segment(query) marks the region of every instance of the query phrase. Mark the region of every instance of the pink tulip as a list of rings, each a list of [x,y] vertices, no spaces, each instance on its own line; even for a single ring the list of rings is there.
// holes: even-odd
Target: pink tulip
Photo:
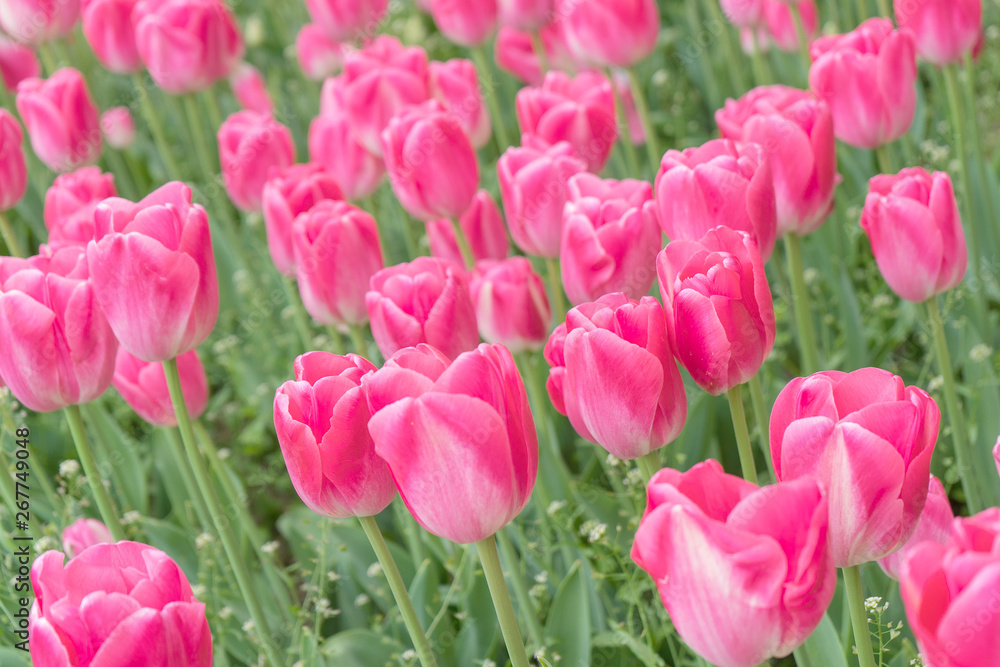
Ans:
[[[982,33],[982,0],[894,0],[894,12],[900,29],[909,29],[914,35],[917,54],[922,58],[938,66],[961,63],[965,55],[970,54],[978,44]]]
[[[124,150],[131,146],[135,139],[136,131],[133,117],[128,107],[118,106],[109,109],[102,114],[100,120],[101,130],[105,139],[111,147],[119,151]]]
[[[100,155],[102,146],[99,122],[99,112],[92,98],[82,75],[77,69],[64,68],[57,71],[47,79],[26,79],[18,87],[16,105],[22,120],[27,128],[32,147],[41,161],[53,171],[60,173],[73,170],[81,166],[96,162]]]
[[[89,403],[103,394],[111,383],[118,343],[99,307],[94,287],[87,279],[87,262],[82,247],[72,246],[57,250],[50,256],[36,256],[26,259],[4,257],[0,262],[0,337],[4,342],[0,352],[0,375],[19,402],[35,412],[51,412],[68,406]]]
[[[807,235],[817,230],[830,214],[834,205],[834,192],[838,179],[833,120],[827,103],[812,98],[808,92],[779,85],[756,87],[739,100],[727,100],[724,108],[716,111],[715,117],[723,138],[760,144],[768,154],[774,181],[777,217],[777,236],[793,233]]]
[[[612,82],[621,101],[628,128],[629,138],[633,145],[642,145],[646,143],[646,135],[641,116],[638,111],[628,75],[619,71],[613,73]]]
[[[648,487],[648,505],[637,530],[631,558],[655,580],[662,600],[679,635],[697,653],[719,667],[749,667],[788,655],[805,641],[822,619],[837,587],[828,542],[827,502],[820,487],[812,480],[799,480],[760,488],[737,477],[725,474],[717,461],[701,462],[685,473],[665,468],[652,477]]]
[[[300,66],[307,77],[313,80],[321,81],[340,72],[344,64],[345,50],[342,44],[327,37],[321,27],[315,24],[306,24],[299,32],[296,39],[296,53]]]
[[[114,544],[97,544],[64,564],[64,554],[54,550],[45,552],[35,560],[31,570],[31,580],[35,601],[30,613],[29,643],[32,662],[36,667],[65,667],[79,665],[145,665],[153,667],[212,667],[212,639],[203,604],[197,600],[183,571],[165,552],[133,541]]]
[[[430,62],[428,69],[430,94],[441,103],[448,112],[458,120],[475,148],[481,148],[488,143],[492,134],[491,119],[480,92],[478,74],[472,61],[461,59],[454,59],[446,62]]]
[[[572,147],[566,142],[549,147],[516,147],[508,149],[500,158],[498,164],[498,176],[503,204],[511,235],[520,249],[526,253],[554,259],[559,256],[562,233],[562,214],[567,198],[567,183],[570,178],[586,169],[586,164],[572,156]]]
[[[830,370],[790,382],[777,397],[770,420],[770,446],[776,477],[783,481],[807,476],[823,484],[830,502],[830,537],[836,567],[851,567],[887,556],[905,544],[914,531],[928,495],[930,461],[938,434],[940,412],[934,401],[921,389],[904,386],[903,380],[882,369],[866,368],[848,374]]]
[[[391,185],[402,206],[417,219],[426,220],[443,217],[457,218],[469,208],[478,189],[479,169],[476,153],[461,124],[435,100],[424,105],[405,110],[391,120],[383,134],[383,151]]]
[[[110,531],[103,522],[93,519],[79,519],[63,530],[62,537],[62,544],[64,552],[71,558],[79,555],[88,548],[96,544],[112,543],[114,541]]]
[[[574,79],[560,72],[548,72],[540,88],[524,88],[517,95],[517,114],[522,134],[530,134],[550,146],[566,140],[572,147],[574,156],[586,162],[589,170],[597,174],[603,169],[618,138],[618,133],[613,94],[610,81],[602,74],[595,72],[583,72]]]
[[[128,74],[140,71],[142,67],[142,61],[138,48],[132,14],[138,0],[82,0],[82,29],[87,41],[98,60],[110,71],[122,74]]]
[[[273,114],[274,108],[266,83],[260,71],[252,65],[244,62],[239,65],[230,76],[230,85],[237,100],[244,109],[264,114]]]
[[[306,7],[313,21],[325,31],[329,39],[339,42],[345,42],[359,38],[372,37],[380,31],[380,24],[388,7],[388,0],[305,0]]]
[[[770,256],[776,240],[777,216],[771,162],[764,148],[757,144],[741,144],[724,138],[682,151],[670,150],[663,156],[655,187],[660,225],[670,239],[696,241],[712,229],[721,225],[753,235],[765,262]]]
[[[679,240],[670,242],[657,258],[657,270],[671,344],[681,362],[699,386],[713,395],[720,395],[748,381],[758,372],[774,345],[776,330],[773,302],[760,254],[751,235],[718,226],[698,241]]]
[[[726,18],[734,25],[741,28],[755,28],[761,24],[764,20],[764,2],[761,0],[720,0],[721,7]]]
[[[49,233],[49,243],[68,243],[85,245],[95,238],[94,214],[98,205],[106,199],[117,196],[113,174],[101,172],[100,167],[92,166],[58,176],[47,192],[45,197],[44,220]]]
[[[154,82],[166,92],[178,95],[207,89],[217,81],[229,76],[243,56],[244,46],[235,18],[223,0],[141,0],[136,6],[132,15],[139,53]]]
[[[375,414],[383,408],[405,397],[416,398],[427,392],[451,364],[451,359],[432,346],[422,343],[413,347],[403,348],[387,359],[383,367],[376,372],[364,375],[361,382],[371,414]]]
[[[908,132],[913,122],[916,106],[916,57],[913,36],[909,31],[893,29],[892,20],[885,18],[873,18],[866,21],[854,31],[846,34],[821,38],[812,45],[811,54],[814,61],[810,71],[810,87],[818,97],[828,103],[832,112],[836,137],[853,146],[873,149],[897,140]]]
[[[177,421],[162,364],[145,362],[132,355],[123,348],[119,348],[112,385],[140,417],[154,426],[177,427]],[[195,350],[191,350],[177,357],[178,369],[187,409],[192,419],[198,419],[206,409],[208,398],[208,386],[206,374]]]
[[[278,172],[273,172],[262,191],[262,207],[270,253],[275,265],[282,274],[291,277],[296,276],[292,236],[293,223],[299,215],[308,211],[321,201],[343,199],[342,191],[336,181],[317,162],[299,165],[294,165]]]
[[[39,44],[66,36],[71,33],[80,17],[80,0],[4,0],[0,5],[0,29],[19,42],[31,44]]]
[[[487,260],[478,262],[469,283],[480,334],[485,341],[492,344],[502,344],[515,354],[530,350],[542,349],[547,337],[552,316],[543,280],[533,269],[530,262],[525,257],[512,257],[501,261]]]
[[[371,414],[361,378],[377,370],[368,360],[356,355],[339,356],[324,352],[310,352],[295,359],[295,380],[284,383],[276,392],[274,402],[274,422],[280,447],[294,487],[302,500],[313,511],[324,516],[337,518],[374,516],[386,508],[396,495],[396,489],[385,461],[377,455],[367,428]]]
[[[365,299],[374,339],[384,357],[388,358],[400,349],[427,342],[451,358],[475,348],[479,341],[475,309],[469,291],[468,278],[461,267],[445,260],[426,257],[420,257],[413,261],[384,269],[372,276],[369,290]]]
[[[651,297],[642,297],[637,303],[619,292],[570,309],[565,322],[556,327],[545,347],[544,355],[551,368],[546,388],[556,410],[567,416],[580,436],[598,444],[620,459],[637,459],[670,443],[680,434],[686,418],[687,405],[682,378],[678,370],[659,302]]]
[[[0,109],[0,212],[13,208],[23,197],[26,191],[27,183],[27,171],[25,158],[22,148],[23,137],[19,123],[14,116],[4,109]]]
[[[7,90],[14,92],[21,81],[41,76],[41,67],[34,50],[30,47],[8,39],[5,35],[0,34],[0,76]]]
[[[479,46],[486,42],[496,29],[498,13],[496,0],[428,0],[429,11],[442,34],[451,41],[462,46],[471,47]]]
[[[99,205],[95,213],[96,237],[87,247],[89,270],[96,297],[116,336],[126,350],[145,361],[156,362],[169,360],[197,347],[212,331],[218,314],[219,296],[208,218],[202,206],[191,204],[191,190],[181,182],[170,182],[136,203],[121,199],[110,199]]]
[[[511,250],[503,217],[493,198],[487,190],[478,190],[470,206],[459,219],[459,224],[476,260],[492,259],[499,260],[506,258]],[[426,227],[430,249],[433,256],[453,261],[461,266],[464,262],[451,221],[446,219],[427,220]]]
[[[797,51],[800,47],[798,34],[790,4],[781,0],[761,0],[763,5],[764,23],[762,30],[765,36],[771,40],[780,50],[788,52]],[[815,2],[811,0],[801,0],[798,4],[807,38],[810,44],[819,30],[819,15]],[[760,45],[763,40],[758,39],[756,44]]]
[[[295,219],[291,234],[300,292],[305,307],[313,318],[324,325],[333,326],[359,325],[367,320],[366,295],[370,281],[384,266],[376,222],[369,214],[342,201],[322,200]]]
[[[346,200],[359,201],[372,195],[378,188],[385,174],[385,166],[381,159],[367,150],[358,140],[346,117],[342,115],[330,116],[321,115],[314,119],[310,127],[309,138],[309,151],[311,160],[322,165],[340,186]]]
[[[913,549],[926,540],[946,545],[951,534],[951,528],[955,517],[945,489],[939,479],[931,475],[926,503],[911,537],[901,548],[888,556],[878,560],[879,565],[886,574],[895,580],[899,580],[902,563]]]
[[[530,85],[541,86],[544,77],[531,34],[527,32],[521,32],[508,27],[501,27],[497,37],[495,48],[495,59],[499,68],[504,70]],[[555,21],[543,27],[540,31],[540,35],[548,63],[552,69],[572,73],[581,69],[581,64],[568,48],[561,22]]]
[[[872,178],[860,224],[869,237],[878,266],[887,283],[901,298],[919,303],[957,287],[966,275],[968,252],[955,195],[949,175],[943,172],[928,173],[921,167],[905,169],[896,175],[879,175]]]
[[[483,345],[458,357],[426,390],[414,397],[404,397],[374,413],[368,426],[378,454],[386,461],[404,502],[419,524],[431,533],[459,543],[473,543],[489,537],[515,518],[528,503],[535,483],[538,464],[538,442],[525,388],[510,352],[501,345]]]
[[[944,545],[929,541],[914,547],[902,564],[900,576],[900,591],[910,625],[917,640],[926,667],[983,667],[1000,663],[1000,645],[996,642],[1000,632],[1000,615],[997,610],[1000,599],[1000,509],[991,508],[975,516],[955,519],[949,541]]]
[[[541,29],[552,20],[556,12],[556,0],[496,0],[497,4],[499,24],[523,31],[536,31]]]
[[[234,204],[242,210],[249,212],[261,210],[263,189],[272,170],[280,171],[294,164],[294,143],[289,129],[266,114],[245,110],[233,114],[223,123],[218,132],[218,142],[223,179],[227,193]]]
[[[567,40],[570,48],[579,59],[599,67],[630,67],[647,58],[655,49],[660,29],[659,9],[655,0],[618,0],[612,3],[605,0],[558,0]]]

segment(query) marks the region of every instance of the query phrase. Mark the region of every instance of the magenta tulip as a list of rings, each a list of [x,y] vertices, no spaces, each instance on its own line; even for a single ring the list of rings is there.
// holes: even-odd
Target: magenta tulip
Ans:
[[[764,17],[762,31],[766,39],[770,39],[781,51],[791,52],[801,49],[800,42],[791,7],[796,3],[779,0],[761,0]],[[819,28],[819,14],[814,0],[801,0],[798,5],[807,39],[811,43]],[[765,40],[757,39],[758,46]]]
[[[27,169],[25,157],[22,148],[23,137],[20,126],[16,118],[5,109],[0,109],[0,212],[8,210],[17,205],[25,194],[27,185]]]
[[[764,3],[760,0],[720,0],[720,4],[723,12],[728,21],[734,25],[741,28],[755,28],[762,24],[764,20]]]
[[[109,145],[119,151],[124,150],[131,146],[136,136],[136,130],[133,117],[127,106],[117,106],[109,109],[102,113],[100,119],[101,132]]]
[[[320,81],[337,74],[342,70],[345,57],[345,49],[341,43],[330,39],[319,25],[313,24],[306,24],[299,32],[296,39],[296,52],[298,61],[302,70],[309,79]]]
[[[140,417],[152,425],[171,427],[177,426],[177,419],[168,389],[165,373],[162,364],[146,362],[130,354],[123,348],[119,348],[112,385]],[[208,398],[208,386],[206,374],[195,350],[191,350],[176,358],[186,406],[191,419],[198,419],[206,409]]]
[[[494,344],[502,344],[515,354],[530,350],[541,349],[547,338],[552,317],[544,283],[525,257],[512,257],[501,261],[485,260],[477,263],[470,282],[470,287],[480,334],[485,341]]]
[[[101,172],[100,167],[93,166],[82,168],[74,172],[58,176],[47,192],[45,198],[44,221],[49,233],[49,243],[72,243],[85,245],[95,238],[94,214],[98,205],[106,199],[117,196],[113,174]]]
[[[294,143],[289,129],[276,121],[268,114],[246,110],[232,114],[218,130],[218,141],[223,181],[229,197],[238,208],[249,212],[260,211],[262,203],[262,192],[272,170],[280,171],[294,164]]]
[[[510,73],[531,86],[542,86],[544,73],[530,33],[518,31],[508,27],[502,27],[497,36],[495,48],[495,59],[499,68]],[[548,64],[552,69],[570,73],[584,68],[567,46],[563,26],[557,19],[540,29],[540,36]]]
[[[878,560],[879,565],[886,574],[894,579],[899,580],[902,563],[913,549],[925,541],[931,541],[946,545],[950,537],[954,514],[948,497],[940,480],[931,475],[926,503],[911,537],[900,549],[889,555]]]
[[[376,35],[380,30],[380,24],[388,7],[388,0],[304,0],[308,11],[315,24],[322,28],[331,40],[343,42],[365,37],[370,38]]]
[[[112,543],[114,541],[109,529],[100,521],[93,519],[79,519],[64,529],[61,538],[63,550],[71,559],[79,555],[88,548],[96,544]]]
[[[413,347],[403,348],[387,359],[383,367],[374,373],[366,374],[362,379],[362,386],[366,394],[370,411],[373,415],[383,408],[405,397],[416,398],[428,391],[451,364],[451,359],[432,346],[422,343]]]
[[[74,68],[64,68],[57,71],[47,79],[27,79],[19,84],[16,100],[17,109],[27,129],[33,150],[42,162],[54,172],[63,173],[97,161],[101,153],[102,144],[99,122],[99,113],[81,73]]]
[[[479,79],[475,66],[470,60],[454,59],[446,62],[430,62],[428,69],[430,94],[441,103],[448,112],[456,118],[466,132],[475,148],[481,148],[488,143],[492,135],[491,119],[479,88]]]
[[[19,42],[37,45],[52,40],[68,36],[73,30],[80,17],[80,0],[4,0],[0,5],[0,29],[8,35]]]
[[[8,91],[15,92],[20,82],[24,80],[41,76],[41,66],[33,49],[29,46],[10,40],[4,35],[0,33],[0,78]]]
[[[479,190],[469,208],[463,213],[458,222],[476,260],[490,259],[501,260],[509,256],[510,246],[504,219],[492,196],[485,190]],[[428,220],[426,226],[429,245],[433,256],[451,260],[460,265],[464,263],[451,221],[447,219]]]
[[[498,18],[497,0],[428,0],[428,8],[442,34],[454,43],[468,47],[474,47],[483,44],[495,31]]]
[[[230,85],[237,100],[244,109],[264,114],[274,114],[274,105],[267,88],[266,83],[260,71],[254,66],[244,62],[237,66],[230,76]]]
[[[569,47],[579,59],[597,67],[631,67],[649,56],[655,49],[660,30],[660,18],[659,9],[655,0],[618,0],[611,2],[604,0],[559,0],[559,9]]]
[[[82,29],[88,43],[100,63],[110,71],[122,74],[138,72],[143,67],[137,44],[132,12],[139,0],[82,0]]]
[[[553,19],[556,13],[556,0],[496,0],[497,4],[499,24],[523,31],[536,31],[541,29]]]
[[[972,54],[982,35],[982,0],[894,0],[895,16],[900,29],[909,29],[914,35],[917,54],[922,58],[936,65],[960,64],[966,55]]]

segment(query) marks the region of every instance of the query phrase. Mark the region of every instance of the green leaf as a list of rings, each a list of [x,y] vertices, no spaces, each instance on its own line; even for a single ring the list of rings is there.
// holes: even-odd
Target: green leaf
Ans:
[[[591,629],[588,588],[588,583],[584,576],[580,561],[576,561],[559,587],[549,612],[545,632],[550,652],[561,655],[560,663],[568,665],[589,665],[591,661]]]
[[[396,667],[399,663],[398,656],[405,650],[401,645],[388,637],[365,630],[349,630],[333,636],[323,644],[321,651],[328,665],[339,667]]]
[[[833,624],[828,615],[825,615],[817,628],[802,646],[794,651],[795,659],[798,667],[848,667],[843,647]]]
[[[0,665],[7,667],[31,667],[32,664],[28,653],[14,648],[4,647],[0,647]]]
[[[660,656],[656,654],[637,638],[621,629],[615,629],[608,632],[601,633],[594,638],[593,644],[594,648],[613,648],[626,649],[646,667],[665,667],[666,663]]]

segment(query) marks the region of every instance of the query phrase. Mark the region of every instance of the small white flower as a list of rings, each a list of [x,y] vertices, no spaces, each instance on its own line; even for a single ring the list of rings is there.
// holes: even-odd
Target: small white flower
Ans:
[[[993,353],[993,349],[985,344],[978,344],[971,349],[969,355],[971,360],[978,363],[985,361],[991,357]]]
[[[251,619],[245,622],[242,626],[243,633],[249,634],[254,631],[255,626],[254,621]]]
[[[356,597],[354,602],[355,606],[360,607],[364,606],[370,602],[370,597],[366,594],[362,593]]]
[[[214,537],[208,533],[200,533],[196,538],[195,543],[196,549],[201,550],[203,549],[214,541]]]
[[[327,573],[327,577],[330,582],[335,582],[339,581],[341,577],[338,573],[334,571],[331,571]]]
[[[280,547],[280,542],[275,540],[273,541],[269,541],[261,546],[261,550],[264,554],[268,555],[272,555],[277,552]]]
[[[818,279],[819,273],[817,269],[813,267],[809,267],[804,270],[803,275],[804,280],[807,285],[810,285]]]
[[[944,380],[942,376],[938,375],[931,379],[928,386],[928,390],[931,394],[939,391],[943,388]]]
[[[192,593],[196,599],[203,599],[206,597],[207,591],[206,587],[201,584],[195,584],[191,586]]]
[[[232,608],[228,606],[224,606],[219,610],[218,615],[220,619],[225,620],[231,617],[233,612]]]
[[[71,459],[60,462],[59,468],[59,475],[63,477],[72,477],[79,473],[80,469],[80,465],[78,461]]]
[[[228,448],[220,448],[217,453],[217,455],[220,461],[224,461],[230,458],[231,454],[231,450]]]
[[[535,583],[543,584],[547,583],[548,579],[548,571],[542,571],[534,576]]]
[[[872,301],[872,305],[873,309],[883,309],[889,307],[893,304],[893,299],[889,295],[885,294],[879,294],[874,297]]]
[[[566,501],[558,500],[560,501],[552,501],[549,505],[547,509],[547,513],[549,516],[553,516],[563,509],[567,505]]]
[[[376,562],[370,565],[367,570],[367,576],[371,578],[375,578],[382,575],[382,567],[380,563]]]
[[[121,523],[124,525],[130,525],[138,523],[142,519],[142,515],[137,511],[132,510],[127,512],[122,516]]]
[[[407,649],[400,655],[401,659],[408,662],[414,660],[417,656],[417,655],[414,649]]]

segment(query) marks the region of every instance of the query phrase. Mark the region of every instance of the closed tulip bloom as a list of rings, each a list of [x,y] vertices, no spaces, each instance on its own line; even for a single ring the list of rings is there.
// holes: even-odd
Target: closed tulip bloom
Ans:
[[[94,54],[104,67],[113,72],[124,74],[138,72],[143,67],[138,48],[132,13],[139,0],[82,0],[82,27],[84,35]]]
[[[502,344],[515,354],[530,350],[541,349],[547,338],[552,315],[543,281],[525,257],[512,257],[502,260],[485,260],[477,263],[470,282],[470,287],[480,334],[487,343]]]
[[[384,269],[372,276],[369,290],[365,299],[374,339],[384,357],[388,358],[400,349],[427,342],[450,358],[475,348],[479,341],[475,310],[469,291],[468,279],[461,266],[436,258],[420,257],[413,261]]]
[[[38,412],[51,412],[68,406],[89,403],[103,394],[111,383],[118,343],[98,304],[93,285],[87,279],[87,263],[83,248],[72,246],[57,250],[50,256],[36,256],[29,259],[7,258],[0,259],[0,338],[5,342],[0,351],[0,374],[16,399],[29,409]]]
[[[8,91],[15,92],[20,82],[24,80],[41,76],[41,67],[39,61],[32,48],[9,39],[0,33],[0,78]]]
[[[790,5],[795,3],[784,2],[780,0],[761,0],[763,6],[764,20],[762,31],[781,51],[792,52],[800,49],[799,37]],[[811,0],[801,0],[798,5],[807,39],[811,43],[819,29],[819,15],[815,2]],[[762,40],[758,39],[756,44],[760,45]]]
[[[292,243],[300,293],[306,309],[315,320],[327,326],[343,326],[360,324],[366,321],[366,296],[371,278],[384,267],[376,222],[368,213],[343,201],[323,200],[295,219],[292,228]]]
[[[99,303],[123,348],[144,361],[155,362],[170,360],[200,345],[212,331],[218,314],[218,287],[208,217],[201,205],[192,205],[190,188],[180,182],[171,182],[159,188],[136,204],[120,198],[107,200],[95,210],[96,238],[88,244],[87,256],[91,280]]]
[[[61,537],[63,549],[70,558],[80,555],[86,549],[96,544],[110,543],[114,541],[109,529],[100,521],[93,519],[79,519],[64,529]]]
[[[895,175],[879,175],[869,181],[870,190],[862,213],[861,224],[868,236],[879,268],[887,283],[901,298],[914,302],[921,302],[959,286],[965,276],[968,260],[968,253],[958,208],[950,177],[944,172],[929,173],[921,168],[908,168]]]
[[[320,115],[311,122],[308,140],[310,159],[314,162],[321,164],[340,186],[345,199],[356,202],[370,196],[377,190],[385,175],[385,165],[381,158],[371,152],[360,143],[347,118],[343,114],[330,116]]]
[[[64,68],[57,71],[47,79],[28,79],[19,84],[16,99],[17,109],[27,129],[33,150],[42,162],[54,172],[63,173],[97,161],[100,155],[102,146],[98,109],[94,103],[82,74],[74,68]]]
[[[5,109],[0,109],[0,211],[5,211],[14,207],[23,197],[26,191],[27,183],[27,169],[22,147],[23,136],[17,119]]]
[[[244,109],[265,114],[272,114],[275,109],[263,77],[259,70],[254,66],[244,62],[238,66],[230,77],[230,85],[237,100]]]
[[[147,545],[125,541],[112,544],[97,544],[64,564],[64,554],[54,550],[46,552],[36,559],[30,572],[35,599],[29,618],[29,645],[32,664],[38,667],[57,667],[140,664],[152,667],[212,667],[212,639],[203,604],[197,600],[183,571],[166,553]]]
[[[571,145],[564,142],[547,148],[526,146],[509,148],[500,158],[498,164],[498,176],[503,205],[512,238],[519,248],[528,254],[550,258],[559,257],[562,234],[563,209],[567,199],[567,183],[570,178],[586,169],[586,163],[574,157]]]
[[[921,58],[939,66],[961,63],[965,55],[973,52],[981,38],[982,24],[982,0],[894,0],[894,13],[900,29],[908,29],[913,33],[917,53]]]
[[[222,174],[227,193],[234,204],[240,209],[249,212],[261,210],[263,189],[272,170],[282,170],[294,164],[294,143],[289,129],[275,120],[271,115],[247,110],[232,114],[218,130],[218,141]]]
[[[111,147],[117,150],[125,150],[134,142],[136,131],[133,117],[127,106],[111,107],[101,115],[100,121],[102,133],[105,139]]]
[[[735,26],[742,28],[754,28],[760,25],[764,20],[764,3],[760,0],[720,0],[721,7],[726,18]]]
[[[446,112],[438,102],[432,101],[424,105],[403,111],[390,122],[383,134],[383,147],[386,166],[394,193],[408,213],[422,221],[442,217],[457,218],[468,209],[478,189],[479,169],[476,153],[469,138],[456,118]]]
[[[5,0],[0,6],[0,29],[19,42],[37,45],[55,39],[67,36],[71,33],[80,17],[80,0]]]
[[[544,75],[533,41],[531,33],[515,30],[509,27],[501,27],[496,40],[495,49],[495,59],[498,67],[516,77],[529,85],[538,86],[542,85]],[[554,21],[542,27],[539,33],[549,66],[553,69],[570,73],[581,69],[581,65],[566,43],[563,27],[556,16]]]
[[[336,518],[373,516],[385,509],[396,495],[396,488],[385,461],[378,456],[368,430],[370,412],[365,391],[361,384],[362,377],[375,371],[377,367],[358,355],[339,356],[324,352],[310,352],[295,359],[295,380],[284,383],[276,392],[274,402],[274,422],[283,457],[296,492],[309,508],[321,515]]]
[[[132,14],[136,32],[136,42],[142,59],[155,83],[166,92],[178,95],[207,89],[217,81],[228,77],[240,61],[244,52],[244,45],[234,16],[223,0],[140,0]]]
[[[787,655],[803,643],[822,620],[837,585],[828,543],[827,502],[820,487],[811,480],[799,480],[760,488],[737,477],[725,474],[716,460],[699,463],[686,473],[664,468],[653,477],[648,486],[648,505],[637,530],[631,558],[653,578],[677,632],[697,653],[719,667],[751,667]]]
[[[301,68],[307,77],[316,81],[321,81],[340,72],[343,66],[345,55],[344,47],[341,43],[330,39],[319,25],[313,24],[306,24],[299,32],[296,39],[296,54]]]
[[[536,480],[538,461],[538,442],[525,388],[511,353],[503,345],[483,345],[458,357],[427,390],[414,397],[404,397],[374,413],[368,426],[378,454],[386,461],[404,502],[419,524],[431,533],[458,543],[473,543],[491,536],[521,513],[528,502]]]
[[[619,0],[615,2],[604,0],[558,0],[568,45],[579,59],[599,67],[631,67],[649,56],[655,49],[660,29],[660,17],[657,3],[653,0]]]
[[[278,271],[289,277],[294,277],[296,273],[292,237],[292,225],[299,215],[308,211],[321,201],[343,199],[342,191],[336,181],[319,163],[309,163],[290,167],[273,173],[262,191],[262,206],[270,254]]]
[[[499,260],[508,257],[510,247],[504,219],[492,196],[487,190],[479,190],[473,200],[471,205],[459,219],[459,224],[476,260],[490,259]],[[451,260],[460,265],[464,263],[451,221],[446,219],[427,220],[426,227],[430,249],[433,256]]]
[[[113,386],[138,415],[153,426],[177,427],[177,420],[169,392],[162,364],[142,361],[119,347],[113,381]],[[195,350],[191,350],[176,358],[186,405],[191,419],[198,419],[206,409],[208,398],[208,386],[206,374]]]
[[[637,299],[649,292],[655,278],[656,256],[661,247],[661,237],[651,185],[643,181],[603,179],[585,172],[572,177],[568,183],[569,200],[564,210],[562,240],[560,253],[562,282],[569,300],[575,305],[594,300],[610,292],[624,292],[629,298]]]
[[[556,9],[556,0],[497,0],[498,18],[501,25],[524,31],[536,31],[541,29],[553,19]]]
[[[912,550],[926,540],[946,545],[950,537],[954,515],[948,496],[940,480],[931,475],[926,503],[911,538],[898,551],[878,560],[879,565],[886,574],[895,580],[899,580],[902,563]]]
[[[885,18],[871,18],[851,33],[821,38],[812,45],[811,54],[814,62],[810,70],[810,87],[817,96],[828,103],[832,112],[837,138],[859,148],[874,149],[897,140],[908,132],[913,122],[916,106],[916,57],[913,36],[909,31],[893,29],[892,20]]]
[[[717,111],[715,117],[723,138],[759,144],[768,154],[773,176],[777,217],[777,236],[783,236],[788,233],[807,235],[817,230],[831,213],[834,205],[834,193],[838,178],[833,119],[829,107],[825,102],[815,99],[806,91],[778,85],[757,87],[739,100],[727,100],[724,108]]]
[[[550,146],[566,140],[572,147],[574,156],[586,162],[588,170],[598,173],[603,169],[618,138],[618,133],[613,94],[610,81],[602,74],[595,72],[584,72],[572,78],[561,72],[548,72],[540,88],[524,88],[517,95],[517,115],[522,134],[530,134]]]
[[[486,42],[496,29],[498,12],[496,0],[429,0],[428,9],[441,33],[452,42],[467,47],[479,46]]]
[[[836,567],[852,567],[887,556],[906,543],[914,531],[927,498],[930,460],[937,440],[940,412],[935,402],[921,389],[905,386],[902,379],[882,369],[866,368],[847,374],[833,370],[793,380],[779,393],[770,419],[770,446],[776,477],[783,481],[807,476],[823,484],[830,502],[831,541]]]
[[[389,0],[305,0],[306,7],[314,23],[322,28],[330,39],[340,42],[351,41],[360,37],[371,37],[379,32],[380,23],[386,12]]]
[[[762,146],[751,143],[744,144],[721,138],[684,151],[670,150],[663,156],[655,184],[655,191],[660,224],[669,239],[697,241],[711,229],[721,225],[752,234],[765,261],[770,257],[777,235],[777,214],[773,174],[769,157]]]
[[[44,221],[49,233],[49,243],[72,243],[85,245],[95,237],[94,213],[98,205],[106,199],[117,196],[113,174],[102,172],[98,166],[83,167],[75,172],[59,175],[46,193],[44,213]]]
[[[447,111],[459,121],[475,148],[481,148],[488,143],[492,134],[491,120],[480,91],[478,75],[475,66],[471,61],[463,59],[453,59],[446,62],[430,62],[428,69],[430,94],[442,104]]]
[[[713,395],[720,395],[748,381],[758,372],[774,345],[776,330],[773,300],[757,245],[749,234],[718,226],[698,241],[679,240],[670,242],[657,258],[657,270],[670,338],[679,360],[700,387]]]

